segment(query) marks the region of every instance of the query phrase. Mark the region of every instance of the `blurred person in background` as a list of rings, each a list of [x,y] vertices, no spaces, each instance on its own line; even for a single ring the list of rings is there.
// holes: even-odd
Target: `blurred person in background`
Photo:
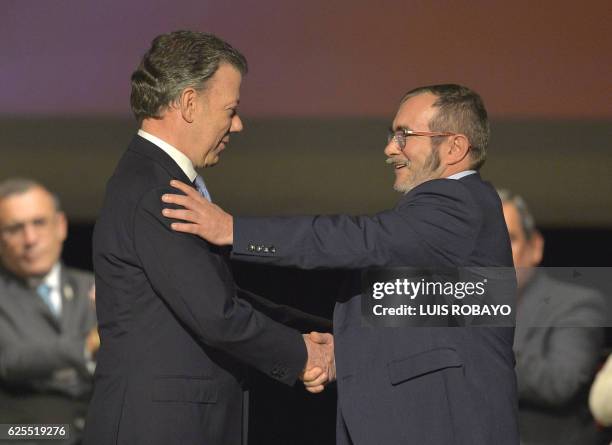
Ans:
[[[595,443],[597,434],[594,422],[588,411],[587,392],[599,362],[603,344],[604,302],[598,292],[555,279],[542,270],[536,268],[542,261],[544,240],[540,232],[536,230],[534,220],[523,198],[508,190],[499,190],[512,247],[514,265],[517,269],[518,287],[517,315],[514,346],[519,395],[519,421],[522,443],[526,445],[543,444],[568,444],[584,445]]]
[[[612,414],[612,355],[610,355],[602,368],[598,373],[591,388],[589,396],[589,405],[592,414],[599,425],[608,428],[605,433],[607,439],[606,443],[612,443]]]
[[[7,179],[0,184],[0,423],[59,423],[72,425],[71,434],[76,441],[82,427],[87,401],[90,396],[94,357],[99,345],[93,301],[94,297],[93,277],[91,273],[66,267],[60,259],[67,232],[67,222],[57,197],[39,183],[29,179]]]

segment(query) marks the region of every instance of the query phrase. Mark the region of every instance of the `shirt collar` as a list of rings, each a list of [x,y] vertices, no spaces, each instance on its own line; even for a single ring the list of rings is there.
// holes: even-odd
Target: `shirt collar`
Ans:
[[[42,279],[28,279],[27,282],[29,286],[34,288],[41,284],[45,284],[52,289],[60,289],[60,264],[58,261],[51,269]]]
[[[186,155],[176,148],[159,138],[146,132],[140,128],[138,131],[138,135],[152,143],[158,147],[170,156],[192,182],[196,179],[197,173],[190,159]]]
[[[446,179],[452,179],[457,180],[469,175],[474,174],[477,172],[474,170],[466,170],[454,174],[450,176],[446,177]]]

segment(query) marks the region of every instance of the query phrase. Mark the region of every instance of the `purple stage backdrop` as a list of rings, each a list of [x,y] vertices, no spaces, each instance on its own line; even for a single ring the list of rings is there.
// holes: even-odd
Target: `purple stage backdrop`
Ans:
[[[72,0],[3,0],[0,5],[0,115],[128,115],[129,75],[154,35],[179,28],[214,32],[246,53],[252,68],[244,86],[242,113],[251,116],[365,116],[392,116],[400,93],[416,85],[444,82],[466,83],[482,94],[494,118],[606,119],[612,117],[610,82],[612,44],[609,29],[612,7],[610,1],[561,1],[527,2],[382,0],[378,1],[275,1],[147,0],[113,1]]]

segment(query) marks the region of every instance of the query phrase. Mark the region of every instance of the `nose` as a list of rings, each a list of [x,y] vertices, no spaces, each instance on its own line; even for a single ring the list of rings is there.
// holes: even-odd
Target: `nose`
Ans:
[[[233,116],[230,128],[230,132],[239,132],[243,130],[243,124],[239,116],[237,114]]]
[[[403,154],[398,145],[393,138],[387,144],[384,150],[385,155],[388,157],[396,156],[402,154]]]
[[[24,243],[28,246],[34,245],[37,241],[38,237],[38,232],[34,226],[33,224],[25,224],[23,230],[23,235]]]

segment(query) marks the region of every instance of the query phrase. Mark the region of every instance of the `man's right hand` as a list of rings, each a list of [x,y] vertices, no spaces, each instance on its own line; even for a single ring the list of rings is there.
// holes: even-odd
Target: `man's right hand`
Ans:
[[[307,362],[301,378],[304,383],[306,390],[312,393],[318,393],[323,391],[325,385],[335,380],[335,365],[333,335],[324,333],[313,332],[303,335],[307,350],[308,356]]]
[[[162,212],[165,217],[185,221],[183,222],[173,222],[171,226],[173,230],[197,235],[213,244],[220,245],[231,245],[233,241],[233,217],[218,206],[210,202],[196,190],[183,182],[173,179],[169,185],[185,193],[185,195],[175,194],[164,194],[161,199],[165,203],[177,204],[184,209],[175,209],[165,208]]]

